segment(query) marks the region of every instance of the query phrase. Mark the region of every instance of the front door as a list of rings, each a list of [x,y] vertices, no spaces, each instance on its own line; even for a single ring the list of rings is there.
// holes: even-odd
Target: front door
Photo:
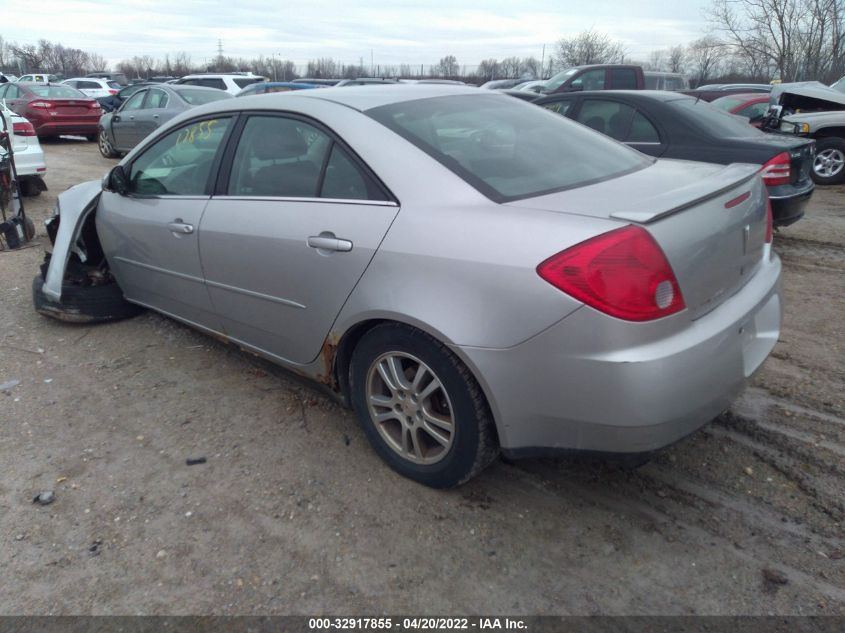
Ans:
[[[318,125],[295,117],[256,115],[246,120],[228,175],[225,194],[211,198],[200,226],[200,250],[209,293],[226,334],[235,340],[289,362],[304,364],[315,359],[339,311],[365,270],[399,209],[365,166],[352,156],[339,140]]]
[[[129,173],[129,191],[127,195],[103,191],[97,216],[97,230],[113,273],[127,298],[215,331],[219,329],[204,282],[199,253],[198,232],[203,213],[208,201],[219,152],[231,123],[230,117],[193,122],[173,131],[145,149],[130,165],[125,166]]]
[[[135,121],[139,138],[140,141],[145,138],[155,130],[160,124],[161,118],[164,114],[168,101],[168,96],[162,89],[152,88],[147,91],[147,96],[144,102],[141,110],[137,111]]]
[[[133,148],[141,140],[137,126],[136,118],[142,107],[147,90],[143,90],[138,92],[128,99],[111,117],[111,128],[115,148],[125,151]]]

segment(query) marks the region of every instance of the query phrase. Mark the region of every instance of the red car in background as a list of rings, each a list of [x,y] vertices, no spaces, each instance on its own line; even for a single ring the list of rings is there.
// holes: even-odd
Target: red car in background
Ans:
[[[0,84],[0,100],[4,100],[9,108],[29,120],[35,129],[36,136],[49,137],[63,135],[83,135],[90,141],[97,141],[98,124],[102,111],[100,104],[94,99],[71,87],[57,84],[15,83]]]
[[[769,107],[769,94],[753,93],[746,93],[744,94],[733,94],[716,99],[711,102],[712,105],[723,110],[748,119],[751,125],[759,128],[766,113]]]

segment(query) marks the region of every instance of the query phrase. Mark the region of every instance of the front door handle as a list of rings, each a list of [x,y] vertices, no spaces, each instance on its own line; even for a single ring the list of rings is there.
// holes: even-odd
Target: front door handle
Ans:
[[[353,247],[353,242],[335,237],[333,233],[324,232],[317,236],[312,236],[308,237],[307,242],[308,246],[319,250],[345,252],[351,251]]]
[[[177,235],[184,234],[191,234],[194,230],[194,226],[190,224],[182,222],[182,219],[177,219],[172,222],[168,223],[167,228],[172,232]]]

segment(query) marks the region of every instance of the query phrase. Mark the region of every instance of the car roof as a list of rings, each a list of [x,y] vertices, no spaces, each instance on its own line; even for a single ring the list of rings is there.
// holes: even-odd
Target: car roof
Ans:
[[[735,93],[727,94],[713,101],[718,101],[728,99],[736,100],[737,99],[750,101],[754,100],[765,101],[769,102],[770,96],[768,93],[760,92],[752,92],[748,93]]]
[[[262,103],[271,104],[273,99],[277,100],[292,98],[311,98],[334,102],[360,111],[401,102],[457,95],[495,95],[495,92],[482,92],[474,87],[448,86],[437,84],[387,84],[385,85],[355,86],[338,88],[334,87],[318,90],[303,90],[261,95]]]

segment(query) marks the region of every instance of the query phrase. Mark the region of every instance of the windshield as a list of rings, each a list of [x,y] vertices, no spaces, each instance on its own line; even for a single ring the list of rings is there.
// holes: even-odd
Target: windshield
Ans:
[[[692,121],[701,129],[718,137],[743,138],[755,137],[765,134],[749,124],[747,119],[726,112],[705,101],[689,98],[666,102],[672,107],[684,111],[692,115]]]
[[[650,165],[653,161],[642,154],[554,113],[505,95],[457,95],[401,102],[368,110],[366,114],[420,148],[490,199],[501,202],[536,196],[586,185],[625,174]]]
[[[201,105],[223,99],[230,98],[230,94],[224,91],[214,90],[216,91],[206,90],[184,89],[174,89],[183,100],[192,105]]]
[[[78,98],[87,99],[87,96],[81,92],[68,86],[60,85],[44,85],[42,86],[30,86],[29,88],[36,96],[47,98]]]
[[[559,73],[550,78],[544,85],[544,89],[548,91],[553,91],[560,87],[565,81],[579,70],[578,68],[570,68]]]

